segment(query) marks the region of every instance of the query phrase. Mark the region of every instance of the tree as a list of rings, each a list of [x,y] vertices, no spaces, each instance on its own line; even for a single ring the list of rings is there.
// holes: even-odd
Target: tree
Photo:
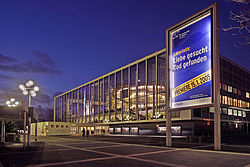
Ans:
[[[249,4],[250,0],[228,0],[236,4],[236,9],[230,11],[230,15],[229,19],[232,20],[232,25],[226,28],[222,28],[223,31],[231,31],[233,36],[238,36],[238,40],[235,44],[236,47],[242,46],[243,45],[249,47],[250,45],[250,8]]]

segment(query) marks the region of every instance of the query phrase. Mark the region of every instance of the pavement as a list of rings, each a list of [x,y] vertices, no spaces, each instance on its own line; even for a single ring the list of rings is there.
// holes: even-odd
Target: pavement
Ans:
[[[165,166],[176,167],[245,167],[250,167],[250,145],[247,144],[243,145],[229,143],[225,143],[221,146],[223,151],[213,151],[213,145],[210,143],[189,143],[179,140],[173,142],[174,147],[165,147],[165,139],[161,138],[136,136],[127,137],[117,136],[93,136],[89,137],[71,136],[56,136],[52,137],[38,137],[38,142],[32,142],[30,148],[23,150],[22,143],[8,143],[5,148],[0,150],[0,166],[8,167],[9,166],[35,166],[39,167],[46,166],[58,166],[62,167],[66,166],[101,167],[139,167],[161,167]],[[238,151],[231,152],[237,148],[238,148]]]

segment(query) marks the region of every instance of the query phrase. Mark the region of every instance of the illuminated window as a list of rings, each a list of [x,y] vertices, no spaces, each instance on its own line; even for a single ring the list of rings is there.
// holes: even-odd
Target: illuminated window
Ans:
[[[180,118],[180,111],[172,111],[171,113],[171,117],[174,118]]]
[[[229,108],[228,111],[228,115],[233,115],[232,109]]]
[[[242,111],[242,116],[245,117],[246,117],[246,112],[244,111]]]
[[[236,94],[237,94],[237,88],[233,88],[233,93]]]
[[[239,110],[238,112],[238,116],[242,116],[242,111]]]
[[[230,86],[228,86],[228,92],[232,92],[232,87]]]
[[[246,92],[246,98],[250,98],[250,93],[248,92]]]
[[[238,123],[236,123],[235,126],[235,128],[238,128]]]
[[[223,100],[222,100],[224,105],[225,103],[227,106],[228,102],[228,97],[227,96],[223,96]]]
[[[233,99],[233,106],[237,106],[237,99]]]
[[[119,127],[120,128],[115,128],[115,132],[117,133],[121,133],[121,128]]]
[[[227,112],[227,108],[222,108],[223,115],[224,113],[226,116]]]
[[[138,133],[139,128],[137,127],[131,127],[131,133]]]
[[[237,116],[237,110],[233,110],[233,115],[236,116]]]
[[[246,108],[246,102],[244,101],[242,101],[242,108]]]
[[[109,133],[113,133],[114,132],[114,128],[110,128],[108,129]]]
[[[242,107],[242,100],[238,100],[238,107]]]
[[[228,105],[233,105],[233,99],[230,97],[228,97]]]
[[[227,91],[227,85],[226,84],[222,84],[224,92],[225,91]]]

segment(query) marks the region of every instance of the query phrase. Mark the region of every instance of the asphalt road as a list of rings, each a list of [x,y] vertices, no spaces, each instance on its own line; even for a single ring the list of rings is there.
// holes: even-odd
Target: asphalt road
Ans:
[[[213,151],[211,144],[202,144],[192,143],[188,145],[181,141],[174,142],[176,146],[183,145],[183,147],[174,147],[168,148],[164,147],[164,138],[138,137],[99,136],[95,137],[83,138],[79,136],[59,136],[55,137],[39,137],[37,142],[32,142],[30,149],[22,150],[22,143],[16,143],[10,147],[0,150],[0,166],[58,166],[62,167],[66,166],[101,167],[156,167],[168,166],[175,167],[188,167],[186,166],[201,167],[215,166],[222,167],[250,167],[250,154],[247,150],[250,152],[250,146],[245,145],[246,149],[245,153],[243,152]],[[237,148],[234,144],[229,147]]]

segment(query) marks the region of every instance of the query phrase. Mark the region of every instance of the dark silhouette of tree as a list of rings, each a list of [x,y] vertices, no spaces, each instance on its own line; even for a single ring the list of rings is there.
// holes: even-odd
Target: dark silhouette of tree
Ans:
[[[229,19],[232,20],[232,24],[225,28],[222,28],[223,31],[231,31],[233,36],[238,36],[238,40],[235,44],[236,47],[242,46],[246,46],[249,47],[250,45],[250,4],[250,0],[229,0],[230,2],[235,3],[235,9],[233,9],[230,11],[230,15]]]

